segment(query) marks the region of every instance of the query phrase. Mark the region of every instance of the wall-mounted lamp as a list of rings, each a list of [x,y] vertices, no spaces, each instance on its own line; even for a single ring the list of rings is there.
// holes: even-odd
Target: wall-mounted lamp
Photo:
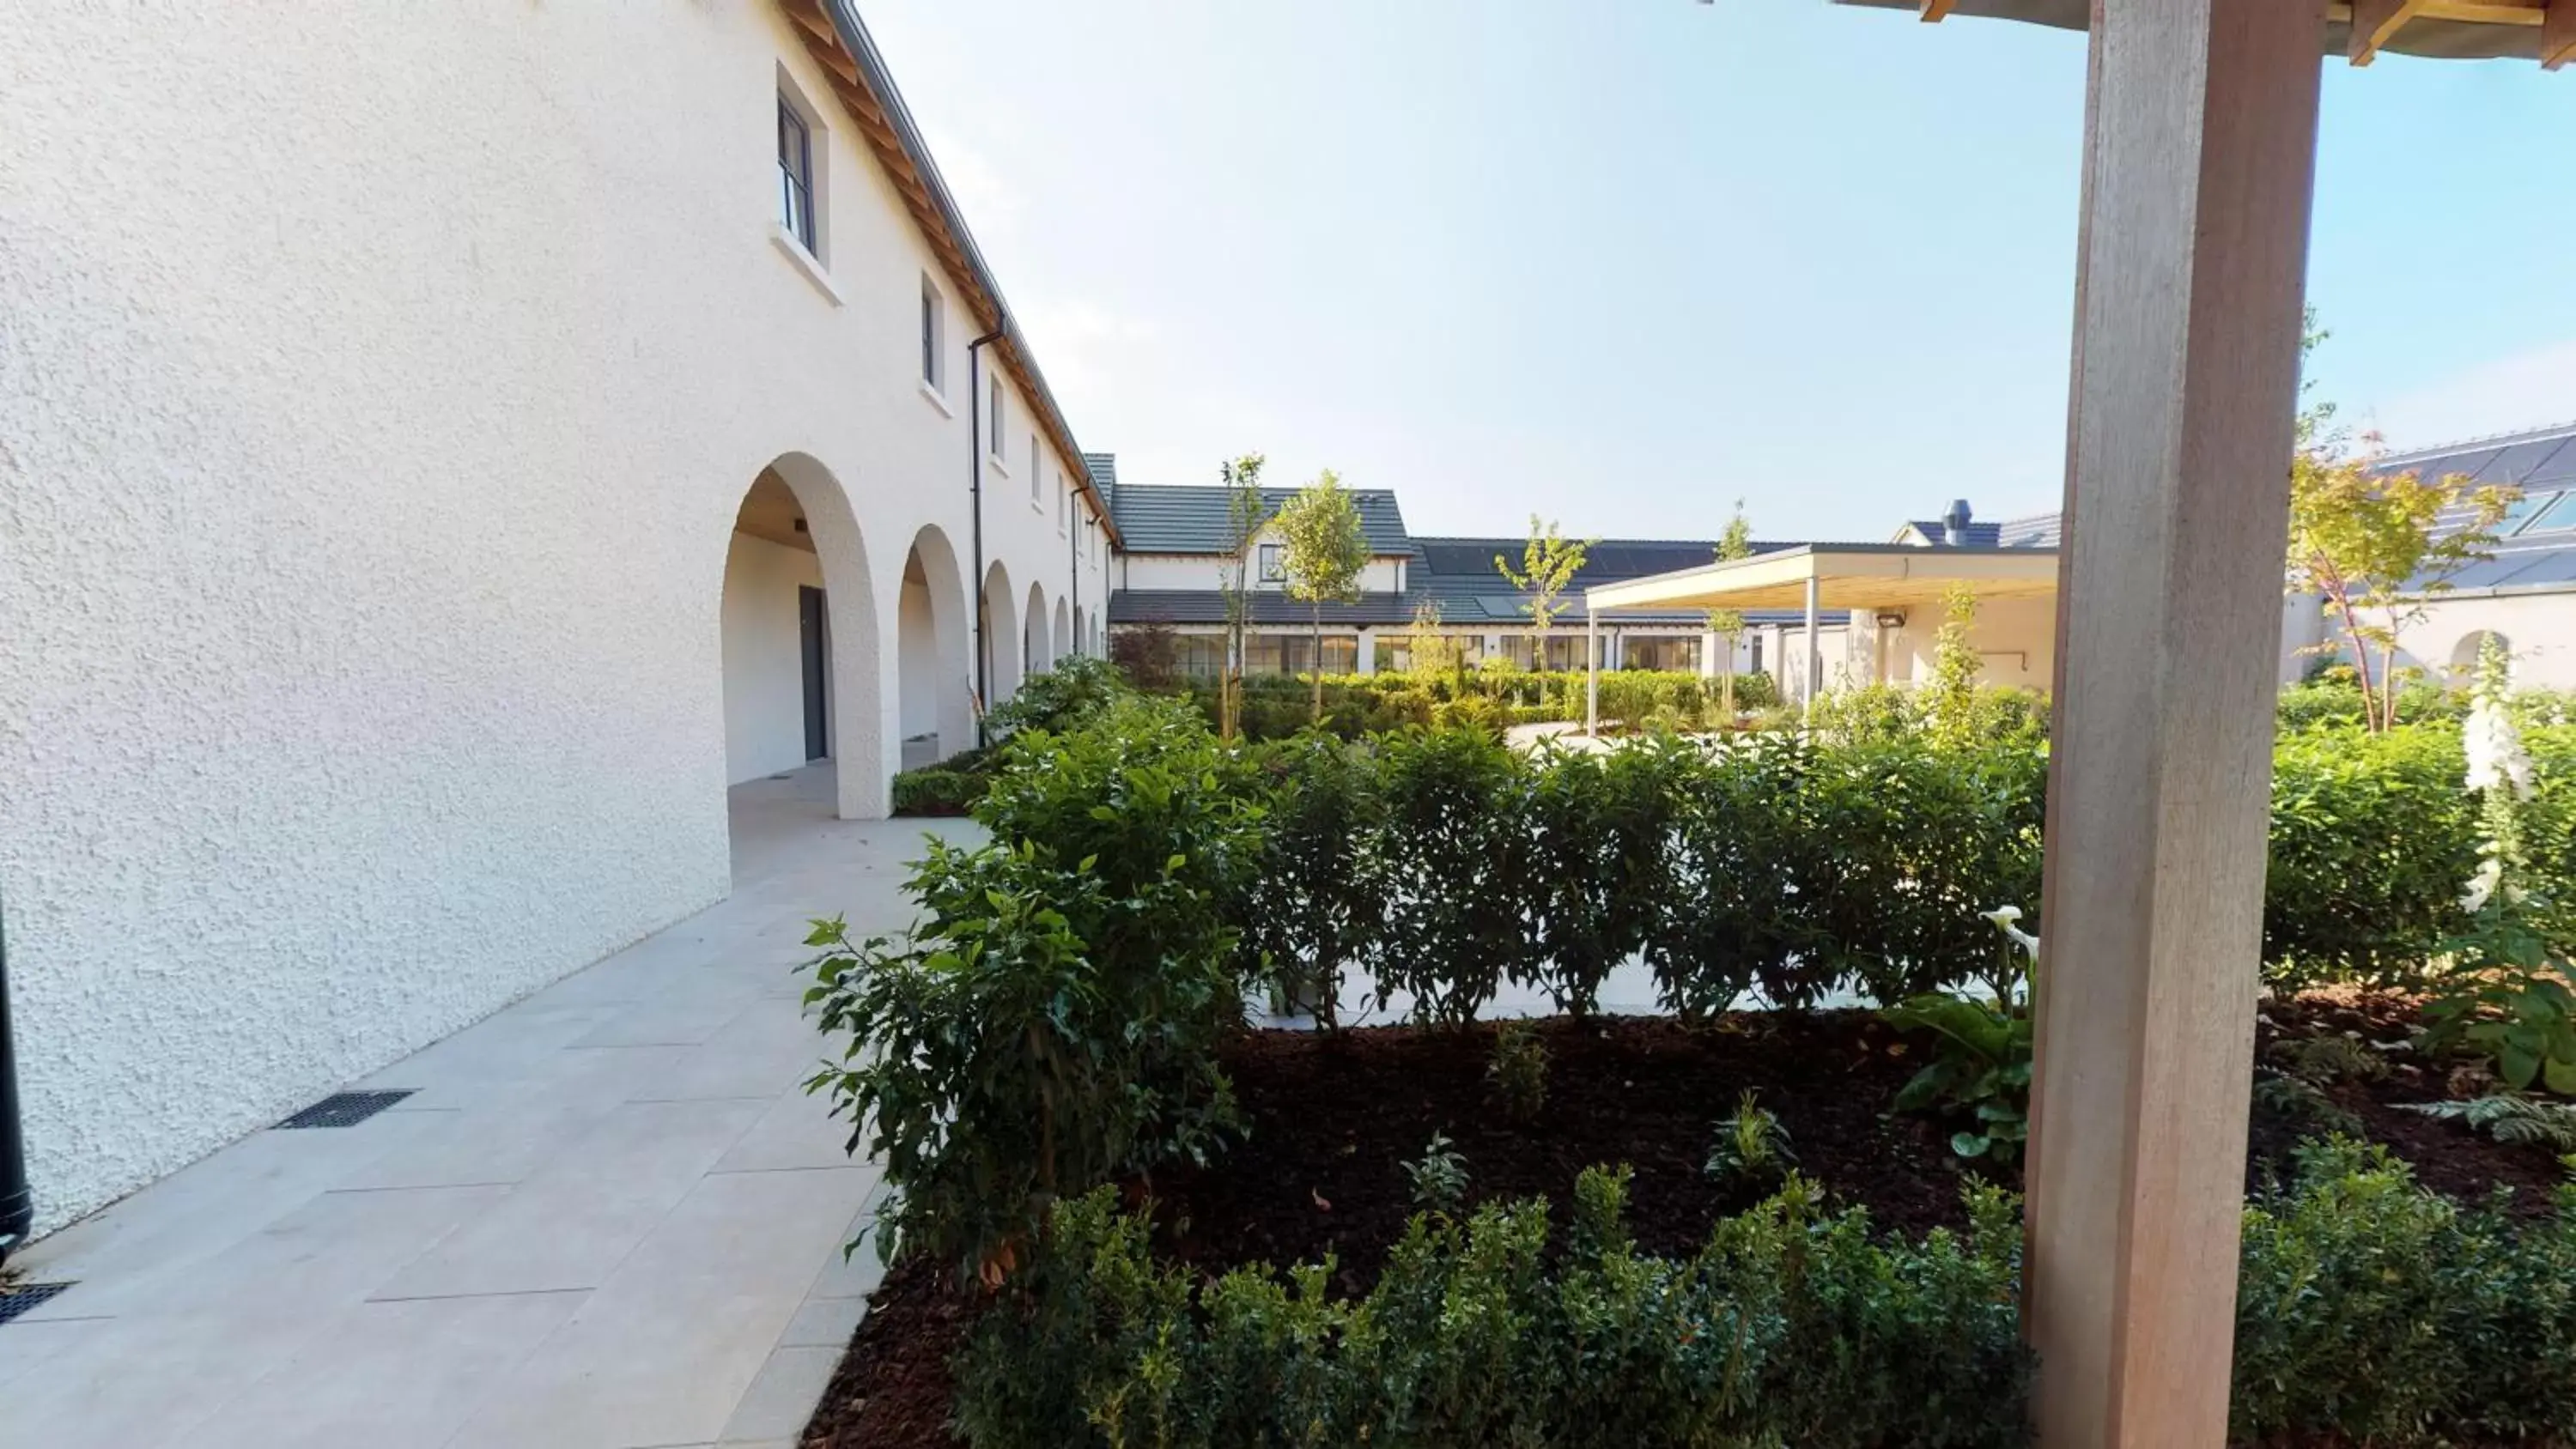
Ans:
[[[1906,621],[1906,614],[1900,610],[1879,611],[1875,617],[1875,622],[1879,628],[1895,629],[1903,627]]]

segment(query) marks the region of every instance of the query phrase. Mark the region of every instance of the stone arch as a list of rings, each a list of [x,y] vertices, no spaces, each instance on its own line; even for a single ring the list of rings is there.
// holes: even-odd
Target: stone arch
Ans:
[[[2479,629],[2465,634],[2453,646],[2449,659],[2449,674],[2455,684],[2465,685],[2473,681],[2481,652],[2490,638],[2500,645],[2506,653],[2508,680],[2512,672],[2512,643],[2508,637],[2495,630]]]
[[[897,768],[912,768],[959,752],[975,744],[975,718],[971,692],[973,676],[967,589],[954,547],[938,525],[923,526],[908,547],[898,592],[896,639],[898,693],[896,715],[900,752],[893,762]]]
[[[1032,583],[1028,592],[1021,645],[1026,672],[1033,673],[1049,669],[1055,661],[1050,646],[1048,607],[1041,584]]]
[[[1052,634],[1053,660],[1060,660],[1072,654],[1074,636],[1066,601],[1060,597],[1056,602]]]
[[[824,664],[822,714],[827,746],[823,754],[835,763],[837,812],[842,818],[881,818],[886,813],[880,627],[865,540],[849,494],[829,467],[804,452],[784,452],[756,471],[737,510],[725,573],[724,639],[722,645],[729,777],[760,757],[748,742],[737,742],[737,731],[778,728],[775,716],[784,703],[781,678],[762,678],[763,664],[744,655],[785,649],[792,661],[802,641],[798,634],[800,595],[787,592],[797,565],[793,552],[811,553],[811,576],[820,579]],[[794,676],[796,714],[790,725],[803,740],[813,680]],[[752,545],[789,554],[784,570],[776,559],[761,560]],[[774,600],[754,596],[756,590],[777,594]],[[765,673],[777,676],[774,656]]]
[[[1000,560],[994,560],[988,568],[983,589],[981,630],[985,659],[983,704],[987,710],[1012,698],[1025,672],[1018,617],[1018,602],[1006,568]]]

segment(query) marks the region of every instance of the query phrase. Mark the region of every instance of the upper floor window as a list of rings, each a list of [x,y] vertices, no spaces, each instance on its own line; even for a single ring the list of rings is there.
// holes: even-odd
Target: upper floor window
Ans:
[[[1071,489],[1060,476],[1058,480],[1056,520],[1059,533],[1063,535],[1067,530],[1069,521]]]
[[[783,91],[777,98],[777,130],[778,162],[781,175],[781,227],[811,254],[817,254],[812,125]]]
[[[1029,435],[1029,468],[1031,480],[1031,502],[1034,508],[1042,508],[1041,469],[1039,459],[1037,433],[1033,430]]]
[[[1258,581],[1265,583],[1275,583],[1284,582],[1285,574],[1282,558],[1283,546],[1276,544],[1260,544],[1258,548]]]
[[[926,275],[922,281],[921,304],[921,380],[935,391],[944,391],[944,301],[935,284]]]
[[[1001,380],[997,377],[990,382],[988,393],[989,410],[988,451],[997,462],[1003,457],[1005,429],[1005,392]]]

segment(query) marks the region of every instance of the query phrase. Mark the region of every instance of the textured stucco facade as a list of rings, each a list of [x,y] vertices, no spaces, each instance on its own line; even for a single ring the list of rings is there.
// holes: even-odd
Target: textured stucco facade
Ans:
[[[893,634],[908,559],[926,552],[929,715],[960,731],[970,673],[965,310],[951,302],[945,398],[919,383],[921,289],[948,277],[778,12],[754,0],[646,6],[484,2],[390,7],[30,7],[11,14],[0,58],[0,638],[0,887],[40,1230],[66,1221],[726,894],[728,757],[722,598],[735,510],[764,466],[796,490],[829,600],[843,813],[881,812],[904,695]],[[782,76],[817,105],[827,186],[819,268],[779,236],[774,110]],[[1074,563],[1053,518],[1015,499],[986,513],[986,555],[1059,599]],[[1079,474],[1078,458],[1045,457],[1049,483]],[[1081,597],[1106,592],[1095,556]]]

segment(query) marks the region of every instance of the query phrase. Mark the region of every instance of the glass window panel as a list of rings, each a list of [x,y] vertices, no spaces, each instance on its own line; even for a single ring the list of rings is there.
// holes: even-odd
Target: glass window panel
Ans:
[[[2519,532],[2529,534],[2576,528],[2576,493],[2561,493],[2546,507],[2538,511]]]

